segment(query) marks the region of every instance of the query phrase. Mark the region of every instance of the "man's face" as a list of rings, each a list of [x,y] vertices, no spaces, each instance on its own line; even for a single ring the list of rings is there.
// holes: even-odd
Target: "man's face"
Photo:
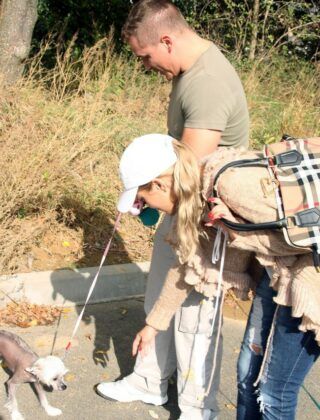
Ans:
[[[147,70],[151,69],[160,73],[164,75],[167,80],[171,80],[176,75],[172,61],[172,57],[170,53],[171,49],[169,48],[167,43],[162,41],[156,44],[142,46],[139,41],[136,37],[132,36],[129,40],[129,45],[134,54],[139,58],[140,58],[144,66]]]

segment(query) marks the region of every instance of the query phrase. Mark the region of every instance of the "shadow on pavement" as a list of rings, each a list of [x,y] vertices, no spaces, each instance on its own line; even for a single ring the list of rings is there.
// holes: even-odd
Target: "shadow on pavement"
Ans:
[[[71,227],[75,229],[82,229],[83,233],[83,257],[77,261],[76,267],[84,267],[88,266],[88,262],[92,262],[92,265],[99,265],[106,245],[109,240],[114,226],[108,215],[104,214],[99,208],[96,212],[89,211],[81,206],[78,201],[68,199],[63,205],[65,214],[69,212],[74,216],[70,221]],[[107,354],[110,348],[112,341],[115,353],[118,359],[121,376],[127,375],[132,367],[125,363],[128,358],[120,358],[128,344],[119,341],[120,332],[116,324],[124,314],[115,316],[112,322],[107,325],[103,314],[97,313],[94,309],[96,305],[88,305],[84,314],[83,321],[87,324],[93,323],[95,327],[94,345],[94,349],[92,355],[93,361],[97,364],[101,364],[104,368],[107,364]],[[109,266],[110,256],[111,254],[113,264],[116,254],[125,262],[131,261],[119,232],[116,232],[112,242],[109,254],[104,264]],[[65,301],[73,301],[74,294],[72,290],[68,293],[58,280],[59,269],[51,274],[51,282],[54,290],[53,298],[60,294]],[[82,307],[78,306],[76,308],[78,314],[80,314]],[[81,299],[85,301],[89,288]],[[94,261],[92,258],[93,254],[99,256]],[[141,326],[143,321],[143,314],[141,314]]]
[[[87,340],[92,340],[93,348],[91,356],[94,363],[108,369],[110,355],[115,356],[119,369],[119,375],[115,378],[110,378],[110,380],[117,380],[122,378],[131,373],[134,367],[134,359],[131,355],[131,351],[132,343],[136,333],[143,327],[145,319],[145,314],[140,299],[135,311],[131,307],[127,308],[126,301],[120,302],[120,307],[117,311],[101,310],[102,305],[87,305],[83,318],[84,325],[94,325],[94,333],[90,334]],[[77,263],[77,267],[84,267],[91,259],[93,243],[92,229],[90,225],[90,219],[91,215],[87,214],[88,223],[86,223],[85,210],[79,206],[77,202],[69,201],[67,204],[75,217],[72,223],[75,228],[79,227],[84,231],[83,248],[84,256]],[[102,257],[105,246],[110,237],[113,227],[108,217],[100,215],[100,238],[99,242],[104,244],[101,248],[101,257]],[[164,407],[170,414],[169,420],[178,418],[176,383],[172,383],[169,387],[169,401]],[[120,234],[116,232],[111,249],[113,253],[117,252],[122,261],[128,262],[130,259]],[[68,294],[61,287],[61,282],[58,281],[58,270],[52,273],[51,282],[54,290],[53,295],[61,295],[65,301],[72,301],[72,293]],[[76,310],[79,316],[83,306],[77,306]],[[59,336],[59,324],[56,333]],[[108,256],[105,263],[108,266]],[[83,296],[84,301],[87,296]]]

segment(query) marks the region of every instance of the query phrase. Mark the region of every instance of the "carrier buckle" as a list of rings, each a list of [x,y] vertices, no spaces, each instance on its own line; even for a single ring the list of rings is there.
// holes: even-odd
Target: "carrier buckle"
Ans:
[[[279,167],[294,166],[299,166],[303,159],[303,156],[299,151],[295,150],[291,150],[275,155],[274,159],[275,161],[275,165]]]
[[[319,226],[320,228],[320,210],[317,206],[313,208],[307,209],[299,212],[294,215],[293,217],[295,221],[296,226],[303,227],[312,227]]]

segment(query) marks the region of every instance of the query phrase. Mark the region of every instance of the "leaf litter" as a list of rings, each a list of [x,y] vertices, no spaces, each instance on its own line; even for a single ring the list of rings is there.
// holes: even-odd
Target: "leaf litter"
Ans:
[[[54,323],[56,319],[60,317],[64,310],[55,306],[31,304],[22,300],[21,302],[11,302],[6,305],[6,307],[0,309],[0,325],[4,325],[17,326],[22,328],[26,328],[39,325],[49,325]]]

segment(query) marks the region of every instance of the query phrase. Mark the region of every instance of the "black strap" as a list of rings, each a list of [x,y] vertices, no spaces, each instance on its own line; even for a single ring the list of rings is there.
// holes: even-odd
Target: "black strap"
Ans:
[[[244,159],[231,162],[223,166],[217,173],[214,180],[213,187],[213,195],[216,197],[215,187],[219,178],[223,172],[232,167],[268,167],[268,158],[262,157],[263,158],[251,159]]]
[[[222,218],[221,221],[228,227],[233,230],[242,232],[246,232],[260,230],[264,230],[269,229],[273,230],[278,229],[285,227],[287,227],[287,220],[286,218],[275,221],[259,223],[240,223],[232,222],[226,219]]]
[[[238,231],[248,232],[249,231],[270,229],[274,230],[283,228],[288,226],[288,220],[284,218],[279,220],[261,223],[235,223],[222,218],[221,220],[224,224],[231,229]],[[234,167],[269,167],[269,157],[261,157],[263,158],[249,159],[244,159],[231,162],[223,166],[216,174],[213,184],[213,196],[217,198],[217,194],[215,187],[220,176],[228,169]],[[294,149],[293,151],[285,152],[277,155],[273,157],[274,162],[272,163],[278,166],[285,166],[294,164],[297,165],[301,163],[302,155]],[[299,213],[294,217],[294,221],[297,226],[313,226],[317,225],[314,221],[316,217],[318,225],[320,223],[320,212],[316,213],[313,208],[312,210],[303,211]]]
[[[233,230],[246,232],[249,231],[271,229],[278,229],[283,227],[287,225],[286,219],[275,221],[256,224],[252,223],[237,223],[229,221],[223,218],[220,220],[228,227]],[[244,159],[231,162],[223,166],[217,173],[214,180],[213,187],[213,197],[218,197],[215,189],[218,179],[221,175],[224,172],[228,169],[234,167],[268,167],[268,158],[262,157],[263,158],[249,159]]]
[[[315,246],[312,247],[313,259],[314,265],[318,273],[320,273],[320,260],[318,250],[319,249]]]

